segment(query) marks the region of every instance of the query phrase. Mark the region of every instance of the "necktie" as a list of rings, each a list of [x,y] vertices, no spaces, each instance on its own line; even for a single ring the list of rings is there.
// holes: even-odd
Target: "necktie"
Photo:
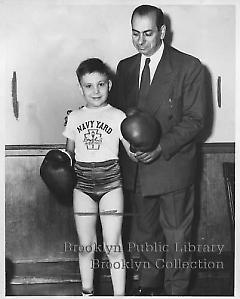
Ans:
[[[139,97],[138,106],[140,107],[144,105],[144,102],[147,96],[150,86],[150,67],[149,69],[150,58],[148,58],[145,60],[145,64],[142,72],[140,86],[139,93]]]

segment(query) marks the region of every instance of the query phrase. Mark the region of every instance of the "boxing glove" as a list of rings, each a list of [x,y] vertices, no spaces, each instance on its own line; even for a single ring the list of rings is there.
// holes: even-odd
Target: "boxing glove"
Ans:
[[[127,117],[126,117],[121,124],[121,131],[123,136],[130,144],[130,149],[133,153],[137,151],[148,152],[154,150],[158,145],[160,140],[161,130],[159,122],[151,115],[136,108],[130,108],[126,113]]]
[[[72,192],[74,187],[76,183],[76,178],[74,170],[72,166],[72,160],[70,155],[66,152],[59,150],[50,150],[46,155],[40,167],[40,175],[47,186],[51,192],[55,195],[57,199],[62,202],[66,201],[66,202],[72,199]]]

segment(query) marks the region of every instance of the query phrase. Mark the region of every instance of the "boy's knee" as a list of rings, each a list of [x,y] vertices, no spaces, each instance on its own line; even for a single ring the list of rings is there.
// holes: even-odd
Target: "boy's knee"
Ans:
[[[95,243],[81,243],[79,246],[79,251],[78,251],[81,256],[90,255],[88,254],[93,254],[95,251]]]
[[[107,243],[109,244],[104,244],[104,248],[106,255],[107,253],[108,258],[116,259],[117,258],[121,256],[122,256],[123,252],[123,248],[122,244],[118,243],[112,244]]]

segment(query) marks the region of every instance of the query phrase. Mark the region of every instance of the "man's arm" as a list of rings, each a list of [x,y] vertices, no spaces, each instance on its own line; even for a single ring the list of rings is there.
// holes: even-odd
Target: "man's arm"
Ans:
[[[153,151],[145,153],[141,152],[136,152],[136,158],[140,161],[144,163],[149,163],[156,159],[162,155],[167,161],[185,146],[192,141],[198,134],[204,126],[205,110],[205,97],[204,74],[204,68],[198,60],[194,60],[193,63],[194,63],[187,74],[184,82],[182,98],[182,119],[169,131],[162,136],[159,145]]]
[[[201,63],[197,60],[197,64],[195,59],[191,68],[187,74],[184,82],[182,98],[182,118],[180,122],[173,126],[171,130],[162,136],[160,143],[162,150],[162,154],[167,161],[169,159],[179,151],[186,145],[194,140],[194,139],[204,127],[205,112],[205,96],[204,73],[204,69]]]
[[[117,70],[114,78],[112,84],[113,82],[112,87],[109,94],[108,101],[112,106],[117,108],[121,110],[124,110],[123,104],[124,102],[124,79],[123,81],[121,62],[120,62],[117,67]]]

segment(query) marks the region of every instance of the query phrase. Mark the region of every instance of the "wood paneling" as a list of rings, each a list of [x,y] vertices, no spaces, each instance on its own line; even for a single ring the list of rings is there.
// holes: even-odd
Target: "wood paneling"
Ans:
[[[77,260],[77,253],[70,251],[64,252],[64,244],[69,241],[73,244],[77,244],[77,239],[73,217],[72,207],[60,204],[49,192],[42,180],[39,174],[39,168],[46,152],[53,148],[62,148],[64,145],[51,145],[41,146],[36,145],[32,146],[10,146],[6,147],[6,223],[6,254],[13,262],[30,261],[46,261]],[[195,231],[196,241],[199,244],[225,244],[224,251],[231,251],[230,232],[230,225],[223,177],[222,162],[234,162],[234,144],[203,145],[200,152],[199,179],[199,183],[197,187]]]
[[[69,241],[76,244],[76,235],[71,206],[65,206],[59,203],[49,192],[42,180],[39,173],[39,169],[44,156],[32,156],[7,156],[5,164],[6,166],[6,184],[5,188],[6,200],[6,254],[12,261],[35,260],[63,260],[78,256],[71,252],[64,252],[64,246],[65,242]]]
[[[39,169],[44,157],[49,150],[55,148],[63,148],[65,145],[56,145],[7,146],[5,162],[6,170],[6,185],[5,189],[6,201],[6,221],[5,230],[6,250],[7,294],[20,295],[78,295],[80,291],[80,278],[78,266],[78,256],[76,251],[64,250],[65,241],[77,245],[77,238],[71,205],[67,206],[60,204],[57,200],[49,191],[40,176]],[[212,245],[223,244],[225,253],[220,257],[216,257],[223,261],[225,254],[231,251],[231,241],[230,224],[223,177],[222,162],[234,162],[234,144],[203,144],[199,152],[199,166],[196,199],[196,214],[194,228],[194,241],[198,244],[207,244]],[[128,214],[124,219],[123,232],[125,241],[134,240],[135,231],[131,224],[131,218]],[[105,274],[101,271],[96,275],[109,279],[109,273]],[[212,271],[204,274],[215,278],[216,273]],[[138,279],[138,275],[133,275],[134,280]],[[199,277],[205,273],[197,273]],[[225,275],[224,272],[217,275]]]
[[[226,250],[231,250],[231,234],[230,232],[231,226],[229,214],[229,210],[227,205],[226,192],[223,174],[223,162],[234,162],[234,154],[218,153],[220,154],[207,154],[204,156],[205,160],[205,172],[203,184],[206,186],[206,190],[201,198],[202,200],[206,200],[206,223],[207,239],[210,244],[224,244]]]

